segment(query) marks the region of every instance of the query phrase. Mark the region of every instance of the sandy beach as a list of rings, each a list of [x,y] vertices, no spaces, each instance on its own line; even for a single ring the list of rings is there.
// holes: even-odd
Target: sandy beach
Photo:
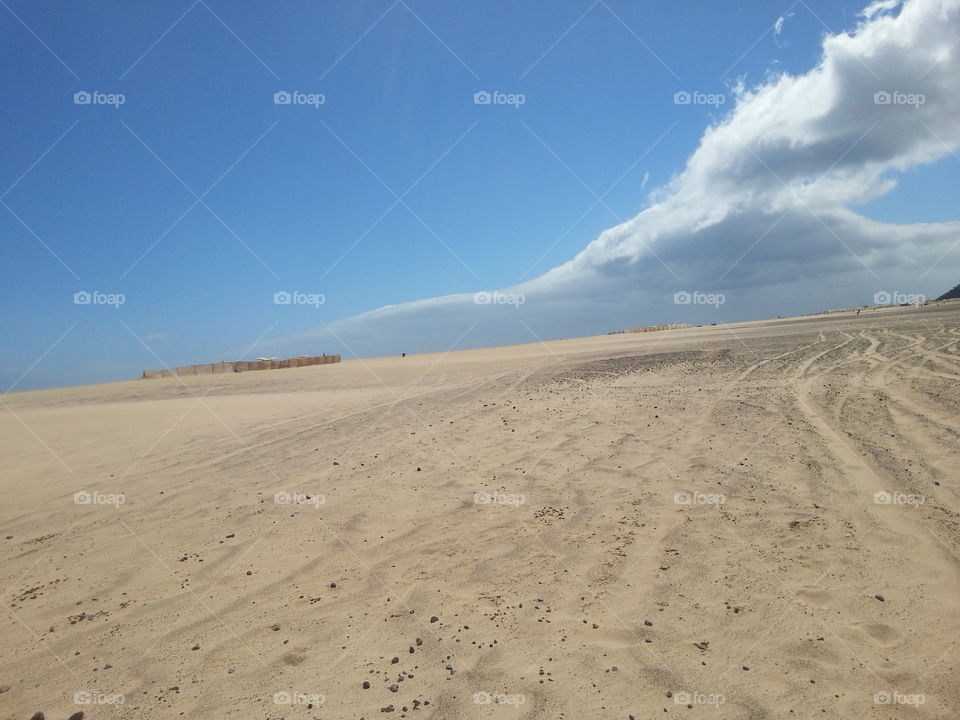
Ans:
[[[63,720],[82,710],[87,718],[424,718],[727,718],[953,718],[959,713],[960,615],[960,303],[635,334],[624,334],[432,355],[350,360],[334,365],[188,378],[167,378],[7,395],[0,418],[3,494],[0,573],[5,611],[0,696],[1,718]]]

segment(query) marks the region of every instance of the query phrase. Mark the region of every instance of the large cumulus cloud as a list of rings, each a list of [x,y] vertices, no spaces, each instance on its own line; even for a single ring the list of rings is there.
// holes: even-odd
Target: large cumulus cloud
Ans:
[[[777,75],[756,88],[738,88],[730,114],[706,131],[681,172],[653,194],[650,206],[631,219],[604,232],[568,262],[483,304],[471,293],[386,307],[265,345],[279,352],[299,352],[306,346],[320,345],[362,355],[475,346],[597,332],[646,323],[705,321],[776,314],[776,307],[810,307],[812,297],[826,307],[833,303],[867,302],[873,290],[918,288],[922,283],[954,285],[960,223],[892,224],[870,220],[852,209],[893,189],[898,172],[939,159],[960,146],[960,0],[880,0],[867,7],[853,31],[824,37],[820,62],[805,75]],[[724,292],[728,303],[708,316],[702,307],[673,304],[674,291]],[[523,295],[524,304],[511,303],[509,295]]]

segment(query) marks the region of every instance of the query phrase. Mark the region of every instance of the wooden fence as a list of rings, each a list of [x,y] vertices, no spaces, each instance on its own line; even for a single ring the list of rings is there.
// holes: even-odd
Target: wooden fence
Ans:
[[[257,370],[280,369],[335,363],[341,362],[341,355],[309,356],[303,356],[282,360],[244,361],[223,361],[219,363],[202,364],[185,366],[162,370],[144,370],[142,377],[148,379],[167,377],[177,377],[251,371]]]
[[[689,324],[672,324],[670,325],[663,325],[629,329],[624,330],[625,333],[632,333],[653,332],[667,330],[689,328],[693,326]]]

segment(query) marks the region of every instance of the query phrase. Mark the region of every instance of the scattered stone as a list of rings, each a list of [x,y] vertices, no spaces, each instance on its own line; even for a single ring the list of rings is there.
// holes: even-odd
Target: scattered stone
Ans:
[[[396,664],[399,662],[399,658],[395,656],[395,657],[392,658],[391,663],[392,664]]]
[[[380,710],[381,712],[386,713],[394,712],[394,707],[392,704],[382,707]]]
[[[191,648],[191,650],[196,651],[200,649],[200,645],[198,643]]]
[[[227,540],[235,537],[235,533],[230,533],[225,536]]]
[[[393,684],[388,687],[389,691],[394,693],[398,692],[399,688],[398,684]]]
[[[362,688],[365,689],[370,689],[370,685],[369,681],[364,681],[362,684]]]
[[[438,622],[439,618],[436,616],[431,616],[430,621],[430,623],[434,623]]]
[[[333,582],[329,584],[330,589],[331,588],[335,588],[337,587],[336,583],[333,583]]]
[[[879,601],[884,602],[885,600],[884,596],[880,594],[876,594],[874,597],[875,599]]]
[[[646,620],[645,619],[644,624],[645,626],[652,627],[653,625],[652,621]]]

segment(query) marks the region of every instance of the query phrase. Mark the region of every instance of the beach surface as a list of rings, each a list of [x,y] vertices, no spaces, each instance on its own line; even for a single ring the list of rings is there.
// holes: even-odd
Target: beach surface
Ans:
[[[335,365],[199,377],[144,380],[6,395],[0,412],[0,578],[5,612],[0,671],[0,717],[27,720],[38,710],[55,720],[83,711],[87,719],[230,718],[280,719],[653,718],[954,718],[960,709],[960,303],[577,339],[441,354],[345,361]]]

